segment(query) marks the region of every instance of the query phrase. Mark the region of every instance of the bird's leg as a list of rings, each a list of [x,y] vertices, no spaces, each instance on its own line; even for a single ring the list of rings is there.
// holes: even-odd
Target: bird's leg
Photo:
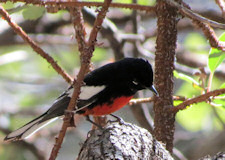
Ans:
[[[121,118],[113,114],[109,114],[113,117],[117,119],[114,121],[108,120],[111,122],[119,122],[121,126],[123,123],[124,125],[124,120]]]
[[[90,119],[90,118],[87,114],[86,119],[88,121],[99,128],[99,129],[103,129],[102,126],[101,126]]]

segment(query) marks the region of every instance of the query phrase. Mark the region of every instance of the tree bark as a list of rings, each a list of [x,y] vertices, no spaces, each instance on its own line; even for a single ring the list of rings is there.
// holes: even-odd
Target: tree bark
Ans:
[[[128,123],[123,122],[121,125],[117,122],[111,122],[103,129],[93,130],[89,132],[89,136],[83,145],[78,156],[77,160],[106,160],[110,159],[131,160],[143,159],[148,160],[173,160],[173,159],[167,150],[156,140],[153,137],[148,131],[135,125]]]
[[[172,99],[173,91],[173,86],[174,82],[173,78],[174,62],[176,45],[177,35],[177,19],[178,14],[176,9],[168,5],[162,0],[157,0],[156,11],[158,19],[157,23],[158,31],[156,43],[155,72],[155,77],[154,81],[158,92],[160,97],[155,97],[154,104],[154,111],[155,115],[154,122],[155,127],[154,130],[154,135],[158,141],[163,142],[166,146],[167,150],[172,153],[175,126],[174,127],[175,118],[175,114],[170,111],[170,108],[173,107],[173,97]]]

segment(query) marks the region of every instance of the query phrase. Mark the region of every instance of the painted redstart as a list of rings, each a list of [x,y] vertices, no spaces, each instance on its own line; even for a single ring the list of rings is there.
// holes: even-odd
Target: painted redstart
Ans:
[[[92,115],[97,116],[105,115],[110,114],[118,110],[128,103],[129,101],[137,91],[144,89],[150,89],[153,93],[157,94],[157,92],[153,85],[153,73],[151,65],[148,61],[140,58],[125,58],[125,59],[112,63],[103,66],[91,72],[85,76],[84,80],[84,84],[81,88],[81,92],[78,99],[77,104],[77,109],[73,113],[80,114],[86,116]],[[52,122],[63,115],[69,104],[73,91],[73,87],[71,86],[63,93],[58,97],[50,108],[43,114],[16,130],[7,135],[4,140],[7,141],[12,141],[19,140],[27,138],[46,125]]]

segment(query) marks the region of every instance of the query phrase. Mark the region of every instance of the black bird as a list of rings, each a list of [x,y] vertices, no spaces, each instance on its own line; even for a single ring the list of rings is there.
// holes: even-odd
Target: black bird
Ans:
[[[157,92],[153,85],[153,73],[151,64],[146,60],[139,58],[125,58],[119,61],[105,65],[91,72],[85,76],[84,80],[84,84],[81,88],[81,93],[80,93],[76,108],[77,108],[73,113],[80,114],[86,116],[91,115],[98,116],[110,114],[116,111],[125,106],[137,91],[144,89],[149,89],[157,95]],[[65,92],[58,97],[50,108],[44,113],[38,117],[16,130],[7,135],[4,140],[9,141],[19,140],[27,138],[46,125],[52,122],[63,115],[69,104],[73,92],[73,88],[71,85]]]

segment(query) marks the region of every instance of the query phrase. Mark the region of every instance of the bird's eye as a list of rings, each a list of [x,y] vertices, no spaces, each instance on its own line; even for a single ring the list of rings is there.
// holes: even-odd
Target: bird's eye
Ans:
[[[138,82],[135,80],[131,82],[135,85],[138,85]]]

